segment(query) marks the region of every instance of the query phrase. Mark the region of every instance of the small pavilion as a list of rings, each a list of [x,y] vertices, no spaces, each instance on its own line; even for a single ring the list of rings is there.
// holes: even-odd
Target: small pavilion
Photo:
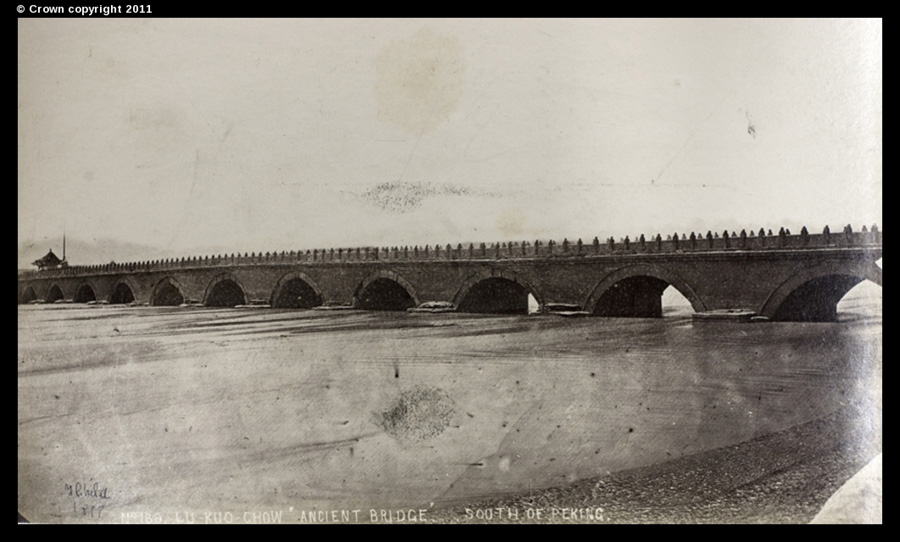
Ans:
[[[48,269],[52,269],[60,267],[65,267],[65,260],[62,260],[53,253],[51,248],[46,255],[39,259],[31,263],[36,266],[37,266],[39,270]]]

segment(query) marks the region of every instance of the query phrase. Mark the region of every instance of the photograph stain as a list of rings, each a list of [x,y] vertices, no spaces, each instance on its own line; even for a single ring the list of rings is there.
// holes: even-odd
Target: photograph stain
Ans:
[[[455,410],[453,402],[447,394],[439,388],[424,387],[420,386],[402,393],[389,409],[381,414],[381,425],[387,433],[398,440],[416,442],[427,440],[438,436],[448,427]]]
[[[463,92],[463,75],[465,70],[462,45],[458,37],[442,35],[425,26],[408,40],[394,40],[385,45],[377,55],[375,61],[376,79],[374,90],[378,106],[378,119],[394,125],[416,136],[433,130],[458,108]]]

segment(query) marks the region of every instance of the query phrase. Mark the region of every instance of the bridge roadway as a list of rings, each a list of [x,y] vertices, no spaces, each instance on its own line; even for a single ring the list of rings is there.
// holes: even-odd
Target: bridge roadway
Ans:
[[[488,313],[527,313],[530,293],[544,311],[564,310],[583,311],[596,316],[635,317],[660,317],[662,292],[671,285],[687,298],[696,312],[723,311],[747,311],[778,321],[826,321],[835,319],[837,302],[854,286],[867,278],[881,285],[881,269],[875,264],[882,254],[882,235],[874,226],[872,231],[811,234],[766,233],[678,236],[666,241],[659,235],[648,240],[624,240],[503,243],[473,245],[342,249],[213,256],[64,268],[22,273],[18,280],[18,303],[88,302],[163,305],[201,304],[209,306],[263,305],[287,308],[342,307],[377,310],[404,310],[417,307]]]

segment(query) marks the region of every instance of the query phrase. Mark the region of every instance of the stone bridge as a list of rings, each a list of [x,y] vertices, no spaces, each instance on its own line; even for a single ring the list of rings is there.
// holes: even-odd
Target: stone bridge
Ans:
[[[486,313],[527,313],[531,294],[543,311],[567,310],[614,317],[660,317],[662,292],[671,285],[688,299],[695,312],[746,310],[773,320],[824,321],[835,319],[837,302],[854,286],[867,278],[881,285],[881,270],[875,263],[882,255],[882,235],[876,228],[855,232],[848,226],[840,233],[809,234],[805,228],[794,236],[788,231],[689,235],[598,241],[545,241],[413,247],[336,249],[224,255],[52,269],[21,274],[18,280],[18,303],[85,302],[162,305],[202,304],[208,306],[267,305],[278,308],[347,307],[372,310],[404,310],[417,307]]]

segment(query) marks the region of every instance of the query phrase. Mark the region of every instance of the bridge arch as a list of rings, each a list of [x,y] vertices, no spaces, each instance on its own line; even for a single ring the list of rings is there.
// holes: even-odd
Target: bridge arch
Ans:
[[[775,288],[758,311],[761,315],[777,321],[834,321],[837,316],[837,304],[854,286],[867,279],[881,285],[881,269],[876,266],[874,262],[866,261],[849,264],[827,263],[805,268],[788,279]]]
[[[73,301],[76,303],[85,303],[97,300],[96,290],[92,283],[88,280],[84,280],[77,286]]]
[[[688,300],[695,312],[707,311],[706,305],[689,284],[680,276],[664,266],[653,264],[635,264],[618,269],[608,274],[593,288],[584,305],[584,310],[596,315],[615,316],[661,316],[661,296],[666,287],[672,286]]]
[[[20,304],[26,304],[30,303],[38,298],[35,290],[33,285],[27,285],[23,291],[20,298]]]
[[[47,303],[51,303],[55,302],[59,300],[65,299],[63,292],[61,288],[58,284],[52,284],[47,293],[45,300]]]
[[[275,308],[310,308],[321,305],[323,301],[322,291],[315,282],[305,272],[295,271],[281,277],[273,290],[270,300],[270,305]]]
[[[167,276],[158,281],[153,288],[150,300],[150,304],[154,306],[178,306],[185,302],[184,290],[178,281],[171,276]]]
[[[135,294],[136,290],[133,283],[128,277],[122,276],[115,281],[110,291],[110,295],[108,301],[111,304],[128,304],[134,302],[136,298]]]
[[[544,304],[543,298],[534,286],[519,273],[508,269],[491,268],[481,270],[467,277],[454,295],[453,302],[459,312],[492,313],[509,313],[528,314],[528,294],[532,295],[542,308]]]
[[[356,289],[354,295],[354,307],[366,310],[402,310],[418,306],[420,302],[415,289],[409,282],[400,275],[390,270],[379,270],[365,277]]]
[[[211,280],[204,293],[203,302],[204,306],[219,307],[233,307],[237,305],[243,305],[247,304],[247,300],[244,287],[232,274],[226,272],[216,276]]]

